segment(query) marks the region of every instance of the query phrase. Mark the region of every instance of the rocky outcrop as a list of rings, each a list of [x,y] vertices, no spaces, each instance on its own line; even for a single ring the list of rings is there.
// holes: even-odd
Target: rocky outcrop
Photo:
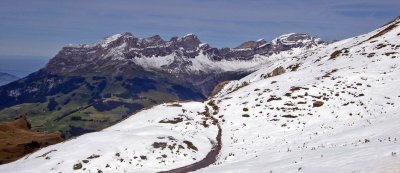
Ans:
[[[277,76],[282,74],[285,73],[285,68],[284,68],[280,66],[280,67],[277,68],[272,71],[271,77]]]
[[[23,117],[11,122],[6,122],[0,123],[0,141],[1,139],[0,148],[0,164],[11,162],[20,158],[27,154],[37,150],[43,147],[61,142],[65,139],[62,134],[58,132],[54,133],[45,133],[32,131],[29,123],[25,117]]]

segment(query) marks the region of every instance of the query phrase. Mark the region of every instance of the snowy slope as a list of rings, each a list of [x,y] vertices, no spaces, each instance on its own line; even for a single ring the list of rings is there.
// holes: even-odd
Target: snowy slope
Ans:
[[[268,65],[277,60],[295,56],[299,55],[305,51],[311,49],[315,49],[316,47],[311,48],[294,48],[290,50],[281,52],[277,54],[267,55],[255,55],[254,59],[248,60],[228,60],[214,61],[210,59],[208,55],[205,55],[201,50],[197,57],[192,59],[181,59],[178,61],[187,61],[183,64],[190,64],[190,66],[185,69],[176,68],[174,69],[168,69],[168,73],[177,73],[183,70],[187,70],[188,73],[211,72],[216,72],[214,73],[223,72],[237,72],[235,71],[252,72],[258,70],[264,66]],[[177,57],[173,54],[168,56],[160,57],[143,57],[132,60],[137,64],[146,69],[157,70],[170,65],[176,61]]]
[[[229,83],[215,99],[220,108],[224,108],[219,114],[224,116],[225,122],[221,124],[223,131],[223,146],[218,164],[203,170],[203,172],[293,172],[301,171],[308,172],[397,172],[400,168],[400,158],[393,153],[400,153],[400,133],[399,128],[400,118],[399,114],[400,92],[399,66],[400,60],[400,18],[376,31],[358,37],[345,40],[329,45],[316,51],[307,53],[298,58],[292,58],[277,62],[271,66],[256,72],[239,81]],[[298,66],[297,70],[285,73],[275,77],[265,77],[277,67],[284,67],[288,72],[294,65]],[[340,55],[332,56],[336,50],[343,50]],[[318,108],[317,100],[324,104]],[[393,28],[385,33],[387,27]]]
[[[201,151],[209,151],[211,148],[211,142],[215,140],[215,135],[217,130],[216,126],[211,124],[210,121],[204,122],[207,118],[202,113],[205,107],[202,103],[185,103],[181,104],[166,104],[160,105],[148,110],[145,110],[116,125],[99,132],[90,133],[68,141],[42,149],[19,160],[11,164],[1,166],[0,172],[72,172],[74,167],[79,172],[96,172],[99,170],[105,172],[120,172],[131,171],[151,172],[158,170],[162,170],[169,169],[189,164],[204,157],[207,153]]]
[[[203,103],[196,102],[163,104],[141,112],[114,126],[99,132],[87,134],[63,143],[44,148],[15,162],[0,166],[0,172],[96,172],[100,170],[104,172],[152,172],[165,171],[193,164],[207,157],[210,151],[219,150],[216,162],[211,165],[205,165],[197,172],[370,172],[398,172],[400,168],[400,118],[399,114],[400,92],[400,78],[400,17],[396,20],[370,33],[319,47],[296,56],[281,58],[240,80],[227,83],[218,94]],[[218,140],[219,134],[222,139],[220,144]]]

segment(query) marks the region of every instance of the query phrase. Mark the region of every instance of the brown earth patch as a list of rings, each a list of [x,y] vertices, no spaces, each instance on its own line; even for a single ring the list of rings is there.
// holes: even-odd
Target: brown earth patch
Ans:
[[[12,122],[4,122],[0,123],[0,164],[8,163],[16,160],[43,147],[61,142],[64,140],[63,134],[59,132],[49,133],[38,132],[32,131],[29,123],[25,117],[22,117]]]
[[[219,93],[224,87],[224,86],[230,82],[231,81],[225,81],[221,82],[215,86],[212,92],[211,93],[210,97],[212,97]]]

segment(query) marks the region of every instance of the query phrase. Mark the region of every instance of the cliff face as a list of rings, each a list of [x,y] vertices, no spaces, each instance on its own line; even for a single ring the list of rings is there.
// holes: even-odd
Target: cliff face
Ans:
[[[31,126],[25,117],[23,117],[11,122],[4,122],[0,123],[0,141],[1,139],[0,148],[0,164],[11,162],[20,158],[27,154],[31,153],[41,148],[54,144],[61,142],[64,140],[63,134],[58,132],[54,133],[50,133],[36,132],[31,130]]]

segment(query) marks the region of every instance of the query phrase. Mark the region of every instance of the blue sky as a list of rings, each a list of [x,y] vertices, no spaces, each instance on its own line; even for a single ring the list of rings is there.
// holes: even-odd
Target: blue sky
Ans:
[[[65,44],[94,43],[106,36],[123,32],[130,32],[139,37],[146,37],[158,34],[165,39],[169,39],[173,36],[194,33],[198,35],[201,40],[215,47],[234,47],[245,41],[263,38],[269,40],[280,35],[293,32],[306,33],[318,36],[326,40],[342,39],[368,32],[388,22],[399,15],[400,0],[280,0],[276,1],[270,0],[148,0],[67,0],[63,1],[51,0],[0,0],[0,55],[38,56],[53,57]]]

